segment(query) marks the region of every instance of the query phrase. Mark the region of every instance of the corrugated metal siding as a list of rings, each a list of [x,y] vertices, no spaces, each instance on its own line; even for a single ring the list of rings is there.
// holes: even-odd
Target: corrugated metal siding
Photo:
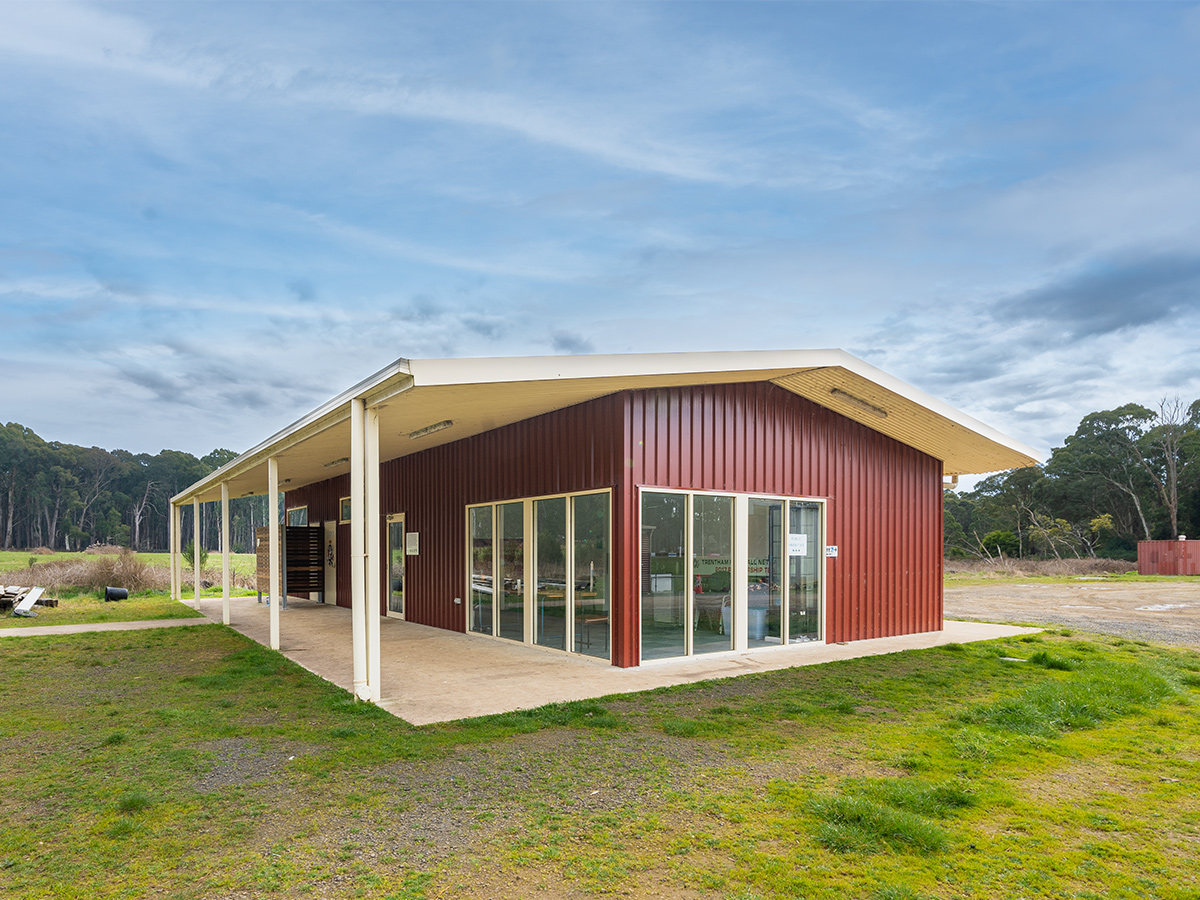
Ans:
[[[625,394],[625,453],[630,461],[620,492],[626,507],[620,522],[620,593],[627,616],[619,641],[636,660],[638,576],[637,485],[814,497],[828,500],[826,543],[839,545],[839,558],[829,560],[826,569],[826,640],[835,642],[941,629],[942,613],[941,554],[942,467],[940,461],[775,386],[761,383],[638,391]]]
[[[1138,541],[1138,572],[1142,575],[1200,575],[1200,540],[1180,540],[1164,541]]]
[[[615,487],[620,473],[620,400],[614,397],[596,400],[382,464],[380,476],[380,514],[404,513],[406,530],[420,534],[420,555],[406,559],[406,618],[410,621],[458,631],[464,630],[464,607],[453,603],[454,597],[466,598],[465,513],[466,505],[567,492]],[[348,475],[289,493],[288,505],[309,504],[309,516],[336,516],[338,499],[349,494]],[[348,573],[348,526],[339,526],[339,568],[343,546],[347,555],[346,568],[339,571],[339,604],[349,605],[349,583],[343,587],[343,573]],[[381,559],[388,538],[384,527]]]
[[[452,599],[465,596],[465,507],[470,504],[601,488],[613,488],[613,663],[636,666],[640,655],[638,486],[806,496],[827,500],[826,543],[839,545],[840,555],[826,564],[826,640],[835,642],[941,629],[942,470],[939,461],[769,383],[644,390],[613,395],[383,464],[381,468],[381,514],[405,512],[407,530],[420,533],[420,556],[407,561],[407,619],[462,632],[464,610]],[[338,517],[338,499],[349,494],[348,475],[288,493],[288,506],[308,504],[310,522]],[[338,603],[350,605],[348,526],[338,526]]]

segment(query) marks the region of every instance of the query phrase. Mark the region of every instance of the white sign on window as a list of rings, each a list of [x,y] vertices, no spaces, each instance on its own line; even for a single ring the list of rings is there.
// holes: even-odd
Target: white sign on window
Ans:
[[[789,533],[788,538],[788,555],[793,557],[798,556],[808,556],[808,535],[805,533]]]

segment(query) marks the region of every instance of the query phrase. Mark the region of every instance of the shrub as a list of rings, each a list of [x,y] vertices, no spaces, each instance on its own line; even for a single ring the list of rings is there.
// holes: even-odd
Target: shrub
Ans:
[[[194,567],[195,563],[195,546],[193,541],[189,541],[182,549],[181,556],[188,567]],[[200,551],[200,564],[201,568],[207,565],[209,551],[201,544]]]
[[[83,552],[92,555],[111,555],[118,554],[123,550],[128,549],[118,545],[110,544],[102,544],[96,543],[88,546]]]
[[[102,590],[108,586],[127,588],[131,593],[153,589],[168,589],[170,582],[169,569],[150,566],[134,552],[123,547],[118,554],[88,555],[80,554],[70,559],[38,564],[31,568],[31,574],[38,584],[54,591],[72,588],[87,590]]]
[[[996,530],[986,534],[981,541],[982,549],[988,554],[994,556],[1018,557],[1020,553],[1020,541],[1011,531],[1003,530]]]

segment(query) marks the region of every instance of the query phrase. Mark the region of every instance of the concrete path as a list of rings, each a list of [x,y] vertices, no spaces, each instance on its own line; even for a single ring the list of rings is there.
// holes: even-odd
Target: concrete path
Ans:
[[[71,624],[51,626],[37,626],[0,628],[0,637],[46,636],[106,631],[125,631],[169,627],[212,624],[209,618],[201,617],[197,618],[144,620],[138,621],[83,624]]]
[[[689,659],[652,662],[637,668],[619,669],[605,662],[384,618],[381,622],[381,707],[417,726],[556,703],[805,665],[1031,633],[1039,629],[972,622],[946,621],[942,632],[858,641],[843,645],[799,645]],[[291,659],[321,677],[349,691],[353,686],[350,610],[293,598],[281,613],[281,651]],[[269,607],[252,597],[231,599],[231,624],[237,631],[264,645],[269,641]],[[221,599],[202,599],[202,612],[218,623],[221,619]]]

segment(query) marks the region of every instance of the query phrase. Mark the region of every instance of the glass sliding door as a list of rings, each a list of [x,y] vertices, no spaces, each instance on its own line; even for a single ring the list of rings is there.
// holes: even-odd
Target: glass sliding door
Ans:
[[[489,506],[469,508],[470,551],[471,555],[469,628],[473,632],[484,634],[493,634],[494,551],[493,546],[493,508]]]
[[[467,507],[469,602],[467,627],[469,631],[606,659],[611,657],[611,496],[608,491],[522,499]],[[403,543],[403,534],[398,531],[391,539]]]
[[[732,497],[699,495],[692,497],[692,652],[696,654],[732,650],[732,593],[733,521],[734,503]]]
[[[387,535],[388,541],[387,564],[388,569],[387,576],[387,616],[403,618],[405,611],[405,522],[403,513],[387,516]]]
[[[574,650],[578,653],[608,659],[610,655],[610,595],[609,494],[588,494],[571,497],[573,590],[574,594]]]
[[[700,655],[733,650],[744,646],[750,649],[824,640],[823,621],[825,597],[824,503],[818,500],[692,492],[669,492],[654,488],[641,491],[641,659],[645,660]],[[745,534],[746,547],[736,546]]]
[[[542,646],[563,650],[567,650],[567,535],[566,524],[567,502],[565,496],[534,501],[534,512],[536,543],[535,571],[536,597],[535,642]]]
[[[823,559],[823,540],[821,530],[821,508],[819,503],[792,500],[788,502],[789,529],[788,534],[788,643],[808,642],[821,639],[820,603],[820,583]]]
[[[524,642],[524,503],[520,501],[496,505],[496,540],[499,556],[499,578],[494,595],[497,603],[498,633],[501,637]]]
[[[749,647],[781,644],[783,623],[782,610],[783,593],[782,550],[782,529],[784,500],[753,498],[748,499],[748,569],[746,574],[747,594],[747,639]]]
[[[645,491],[642,495],[642,557],[645,568],[642,582],[641,615],[641,659],[646,660],[681,656],[686,654],[688,592],[686,546],[688,524],[687,509],[687,495]]]

